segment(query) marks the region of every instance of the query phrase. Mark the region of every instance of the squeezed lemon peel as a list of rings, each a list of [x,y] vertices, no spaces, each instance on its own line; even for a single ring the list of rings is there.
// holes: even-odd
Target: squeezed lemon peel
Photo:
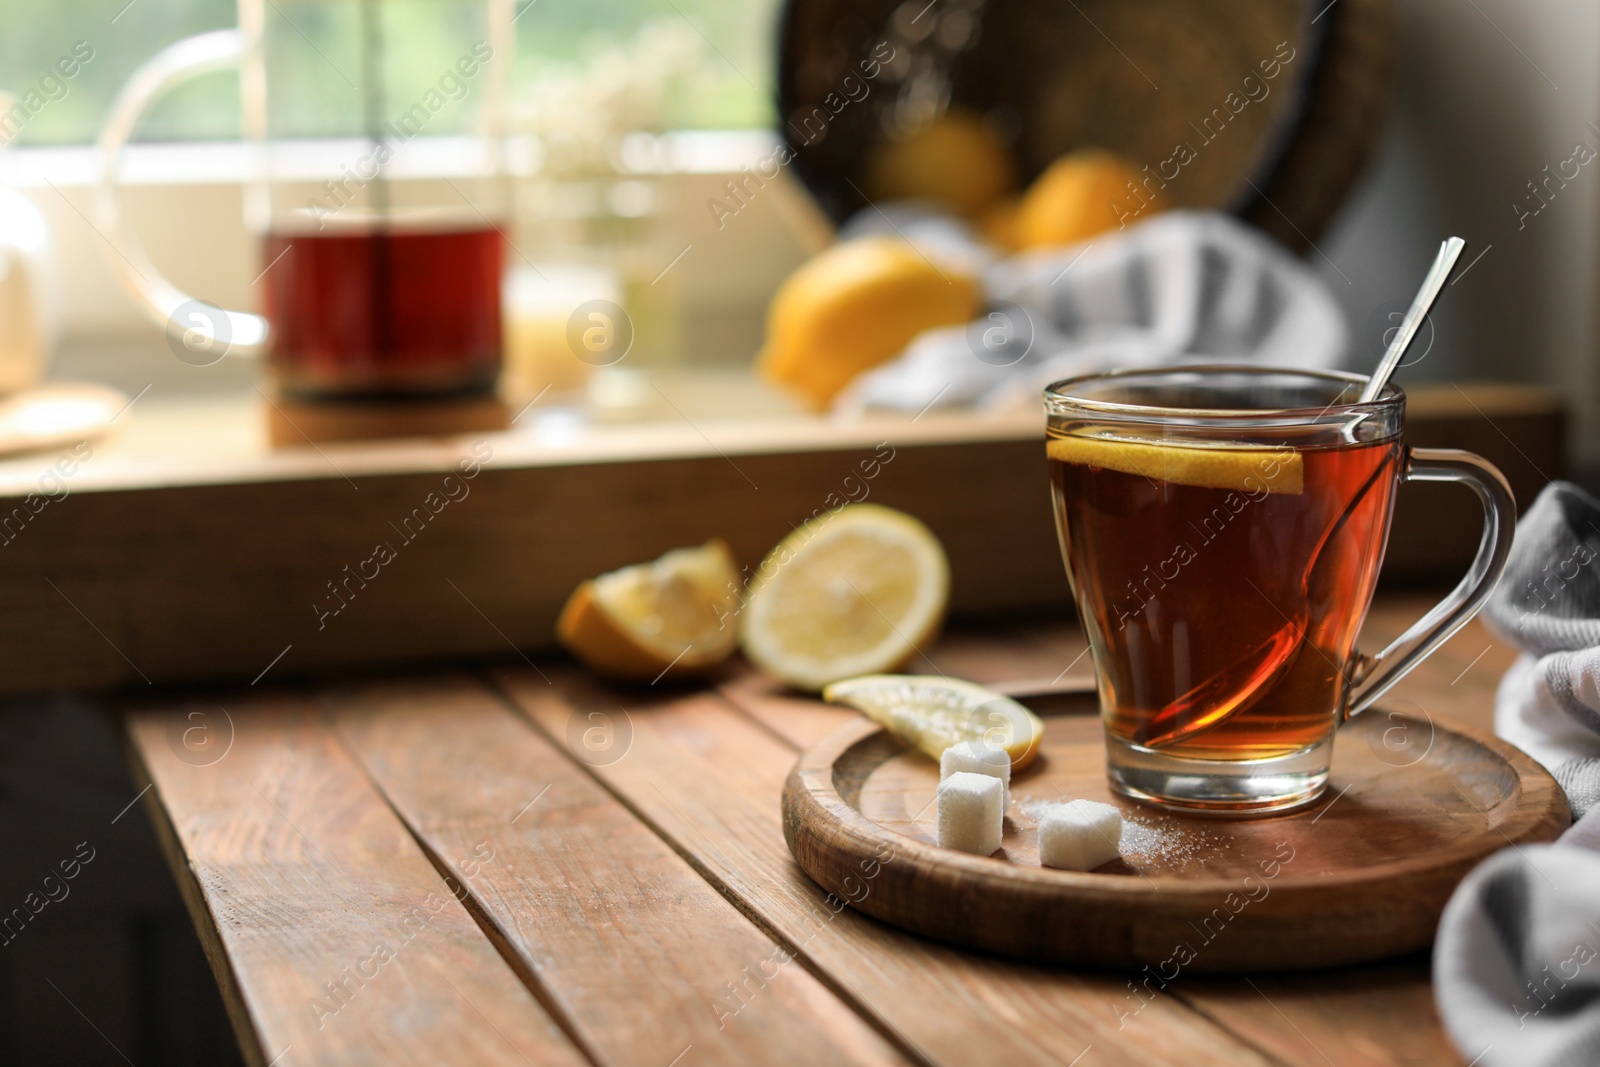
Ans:
[[[1043,737],[1043,723],[1035,714],[1011,698],[964,680],[937,676],[880,674],[847,679],[824,688],[824,700],[854,708],[937,761],[947,747],[963,742],[980,741],[1005,750],[1010,757],[1013,770],[1020,770],[1034,760]]]

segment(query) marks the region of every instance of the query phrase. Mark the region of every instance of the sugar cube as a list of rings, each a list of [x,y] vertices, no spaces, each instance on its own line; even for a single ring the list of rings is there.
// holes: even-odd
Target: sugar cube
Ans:
[[[986,774],[958,771],[943,779],[938,788],[938,842],[941,846],[987,856],[1001,847],[1004,814],[1002,804],[1005,785],[999,778]]]
[[[1010,755],[1002,748],[979,740],[956,743],[943,751],[940,761],[941,780],[959,772],[968,772],[986,774],[1000,779],[1005,787],[1002,793],[1002,810],[1008,806],[1011,765]]]
[[[1112,806],[1080,799],[1066,803],[1050,805],[1038,822],[1038,852],[1041,865],[1067,870],[1089,871],[1120,856],[1122,817],[1118,808]]]

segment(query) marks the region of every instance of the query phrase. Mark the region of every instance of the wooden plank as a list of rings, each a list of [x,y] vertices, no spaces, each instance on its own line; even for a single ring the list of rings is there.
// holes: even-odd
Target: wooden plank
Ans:
[[[433,858],[461,884],[470,887],[475,908],[529,983],[599,1064],[883,1064],[906,1062],[870,1027],[805,969],[789,965],[786,952],[717,893],[677,854],[481,682],[463,677],[422,678],[324,690],[320,696],[343,738]],[[578,721],[581,735],[607,726]]]
[[[688,857],[703,874],[776,933],[798,956],[925,1059],[937,1064],[999,1063],[1060,1065],[1094,1050],[1096,1063],[1193,1064],[1264,1064],[1267,1060],[1172,997],[1159,996],[1134,1018],[1118,1019],[1117,1008],[1128,993],[1128,977],[1080,974],[1026,967],[960,953],[877,924],[825,895],[795,866],[781,837],[779,800],[784,779],[794,759],[794,750],[711,691],[659,695],[655,691],[607,689],[570,668],[545,668],[556,685],[525,669],[496,673],[507,691],[552,740],[575,751],[565,734],[573,714],[604,713],[629,734],[629,748],[622,758],[589,768],[593,775]],[[870,893],[873,870],[862,871],[862,891]]]
[[[1244,979],[1209,979],[1177,994],[1241,1037],[1289,1063],[1326,1067],[1330,1062],[1343,1067],[1435,1067],[1464,1064],[1440,1025],[1424,958],[1412,958],[1395,962],[1327,972],[1259,975]]]
[[[151,783],[145,799],[221,987],[247,1060],[255,1065],[471,1063],[579,1067],[585,1060],[517,978],[313,708],[294,697],[251,695],[223,707],[200,697],[133,711],[127,720],[134,763]]]

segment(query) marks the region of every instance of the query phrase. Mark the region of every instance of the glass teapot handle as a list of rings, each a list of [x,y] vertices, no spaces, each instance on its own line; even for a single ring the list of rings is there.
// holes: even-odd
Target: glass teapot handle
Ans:
[[[221,309],[188,295],[170,283],[157,269],[123,218],[119,177],[121,153],[139,122],[155,100],[178,84],[197,75],[240,65],[252,46],[249,35],[241,29],[213,31],[181,40],[160,51],[136,70],[118,94],[98,141],[102,170],[96,202],[97,221],[115,254],[107,257],[148,318],[161,327],[172,341],[198,357],[253,356],[263,351],[268,334],[267,320],[253,313]]]

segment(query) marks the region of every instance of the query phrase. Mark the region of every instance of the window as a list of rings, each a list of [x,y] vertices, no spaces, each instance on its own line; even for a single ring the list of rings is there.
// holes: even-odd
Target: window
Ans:
[[[186,36],[237,24],[235,0],[104,0],[49,4],[33,0],[0,0],[0,89],[21,95],[34,91],[35,106],[11,132],[0,127],[0,144],[39,145],[88,143],[94,139],[117,91],[139,65],[166,45]],[[645,24],[666,19],[688,25],[704,46],[693,72],[666,102],[665,121],[672,128],[747,128],[771,125],[772,35],[777,0],[517,0],[518,88],[524,93],[535,78],[574,68],[610,48],[628,43]],[[143,123],[139,138],[146,141],[236,139],[240,134],[237,76],[226,72],[204,76],[177,89],[160,103]],[[267,18],[304,22],[314,34],[304,0],[268,0]],[[387,0],[403,8],[409,0]]]

